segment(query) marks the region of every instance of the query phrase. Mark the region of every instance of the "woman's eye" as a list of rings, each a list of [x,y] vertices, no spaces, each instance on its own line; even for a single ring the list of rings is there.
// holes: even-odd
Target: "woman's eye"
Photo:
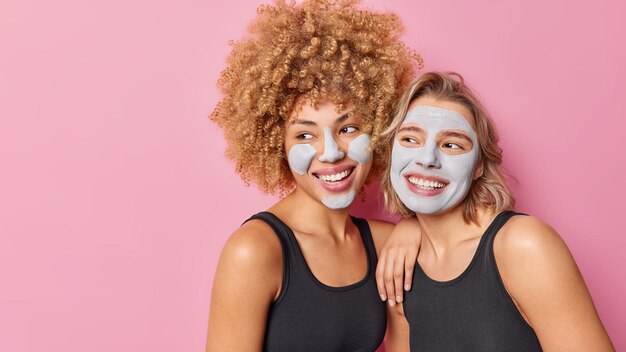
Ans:
[[[297,135],[296,138],[300,140],[305,140],[312,139],[313,137],[313,135],[309,133],[301,133]]]
[[[455,143],[444,143],[443,146],[444,148],[451,149],[461,149],[463,148],[459,145]]]
[[[399,141],[411,144],[416,144],[418,143],[416,139],[411,137],[403,137],[399,139],[401,140]]]
[[[342,128],[341,128],[340,132],[343,133],[352,133],[358,131],[358,128],[354,126],[346,126]]]

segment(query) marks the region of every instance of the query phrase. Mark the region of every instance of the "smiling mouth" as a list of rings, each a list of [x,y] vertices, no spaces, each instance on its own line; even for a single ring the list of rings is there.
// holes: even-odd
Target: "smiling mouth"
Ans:
[[[411,184],[421,189],[428,190],[436,190],[441,189],[447,186],[448,184],[449,183],[440,182],[432,180],[429,180],[421,178],[414,176],[410,176],[406,178]]]
[[[355,168],[350,168],[352,169],[344,170],[344,171],[333,174],[327,174],[323,175],[314,173],[314,176],[318,178],[320,180],[325,183],[330,184],[336,183],[342,181],[347,178],[351,175],[354,169]]]

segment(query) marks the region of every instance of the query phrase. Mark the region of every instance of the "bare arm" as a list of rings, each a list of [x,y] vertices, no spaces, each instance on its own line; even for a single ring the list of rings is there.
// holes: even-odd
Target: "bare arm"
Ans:
[[[405,352],[409,351],[409,326],[404,314],[402,305],[394,305],[395,306],[387,305],[387,330],[384,344],[386,352]],[[380,221],[368,220],[372,232],[375,246],[379,256],[377,270],[377,282],[378,280],[380,263],[382,252],[389,241],[391,235],[395,230],[396,226],[390,223]],[[408,225],[404,230],[412,230]],[[379,284],[379,292],[383,292],[381,288]],[[414,231],[412,236],[415,236]]]
[[[377,286],[382,300],[386,300],[392,306],[403,301],[403,290],[410,290],[413,276],[414,269],[421,242],[421,228],[418,222],[415,218],[407,218],[400,221],[394,228],[391,234],[387,239],[381,249],[376,272]]]
[[[409,339],[409,324],[405,317],[402,304],[399,304],[393,307],[387,306],[387,315],[388,319],[387,326],[387,332],[384,345],[386,352],[407,352],[410,350]]]
[[[206,352],[231,351],[262,351],[266,324],[269,306],[279,292],[282,279],[282,252],[279,240],[268,226],[258,221],[250,221],[240,228],[229,238],[221,254],[214,280],[211,302]]]
[[[584,281],[573,258],[564,242],[554,230],[540,221],[531,217],[521,216],[510,220],[494,243],[494,250],[498,267],[506,288],[524,316],[535,331],[544,351],[614,351],[612,344],[600,320]]]

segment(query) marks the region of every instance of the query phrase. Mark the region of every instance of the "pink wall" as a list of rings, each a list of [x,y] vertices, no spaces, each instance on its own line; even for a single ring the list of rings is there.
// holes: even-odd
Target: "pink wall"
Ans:
[[[209,1],[154,1],[2,0],[0,14],[0,351],[203,351],[212,278],[220,249],[229,233],[249,215],[268,206],[274,200],[242,185],[223,155],[224,146],[220,131],[206,120],[217,99],[215,83],[228,51],[227,40],[238,37],[255,13],[259,0],[226,1],[219,5]],[[620,334],[626,314],[624,212],[626,200],[623,147],[626,107],[623,84],[626,79],[624,39],[626,4],[620,0],[573,1],[397,1],[369,0],[368,5],[401,13],[407,28],[406,40],[424,56],[427,68],[460,71],[485,100],[500,125],[507,168],[517,176],[519,208],[549,221],[562,235],[579,263],[603,320],[617,348],[626,350],[626,336]],[[360,204],[355,214],[379,214]],[[374,195],[366,205],[376,204]]]

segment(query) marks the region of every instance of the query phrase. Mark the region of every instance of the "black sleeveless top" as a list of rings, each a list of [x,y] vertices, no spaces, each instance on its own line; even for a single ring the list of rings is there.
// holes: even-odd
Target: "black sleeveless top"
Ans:
[[[518,213],[506,211],[499,214],[490,225],[482,237],[472,261],[463,273],[453,280],[442,282],[429,278],[417,263],[414,274],[412,289],[405,294],[404,311],[410,327],[410,343],[411,351],[436,351],[440,352],[455,351],[542,351],[541,347],[534,331],[523,318],[503,285],[495,260],[493,249],[494,238],[503,224]]]
[[[264,344],[264,351],[272,352],[281,351],[324,352],[343,351],[375,351],[383,339],[386,327],[386,305],[379,298],[375,280],[376,253],[368,223],[362,219],[352,217],[353,222],[358,228],[366,251],[367,263],[367,274],[363,279],[351,285],[340,287],[327,286],[315,278],[305,260],[292,230],[277,217],[269,212],[262,212],[250,218],[264,221],[272,227],[280,240],[283,253],[283,279],[280,295],[270,307],[269,311]]]

